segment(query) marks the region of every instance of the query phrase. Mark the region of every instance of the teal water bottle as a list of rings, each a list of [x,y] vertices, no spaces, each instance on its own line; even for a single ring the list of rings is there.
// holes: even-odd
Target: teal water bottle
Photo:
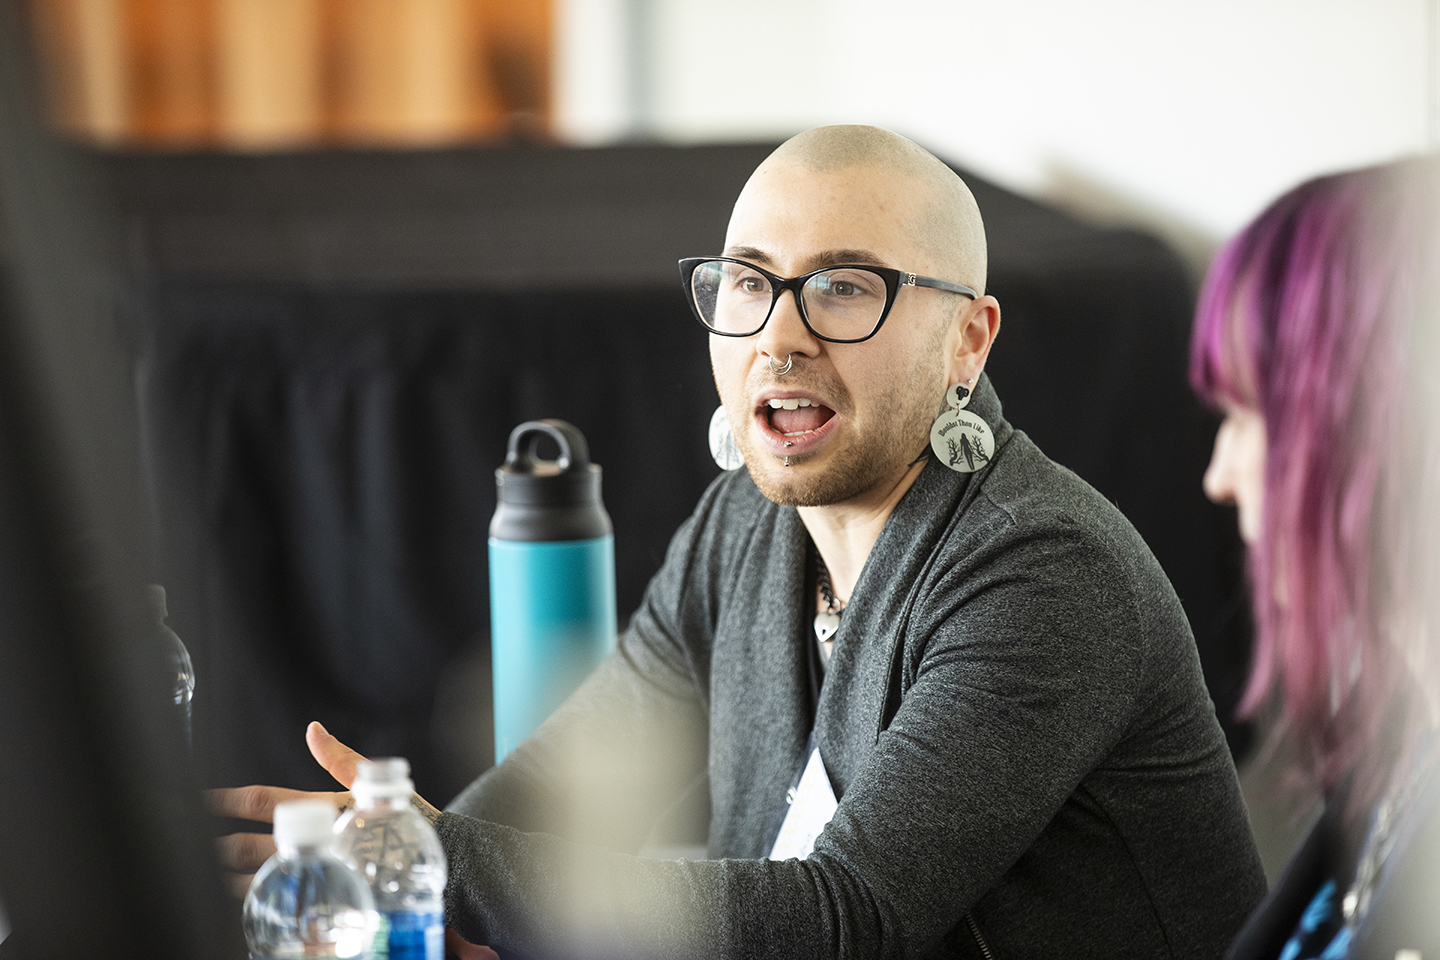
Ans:
[[[497,764],[527,736],[572,692],[616,644],[616,612],[613,531],[601,499],[601,467],[589,462],[588,446],[582,433],[568,422],[550,419],[521,423],[510,435],[505,463],[497,471],[497,508],[489,529],[489,549],[495,742]],[[547,436],[560,448],[557,461],[537,460],[537,445]]]

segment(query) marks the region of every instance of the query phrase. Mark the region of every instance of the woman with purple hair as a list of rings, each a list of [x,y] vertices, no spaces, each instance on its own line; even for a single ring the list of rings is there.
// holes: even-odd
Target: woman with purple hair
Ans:
[[[1440,658],[1440,407],[1440,311],[1440,167],[1433,159],[1419,159],[1314,179],[1282,196],[1218,254],[1202,292],[1192,344],[1191,379],[1198,392],[1226,413],[1203,484],[1211,500],[1236,503],[1248,557],[1257,632],[1252,675],[1240,709],[1251,713],[1273,702],[1279,730],[1296,747],[1300,775],[1324,792],[1326,812],[1232,948],[1236,960],[1366,957],[1440,960]]]

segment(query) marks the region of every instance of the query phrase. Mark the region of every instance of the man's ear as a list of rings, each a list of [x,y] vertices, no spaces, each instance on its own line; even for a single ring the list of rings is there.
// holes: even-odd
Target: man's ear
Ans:
[[[999,303],[993,296],[985,295],[967,302],[959,312],[947,359],[948,383],[964,383],[978,378],[983,371],[991,348],[999,330],[1001,317]]]

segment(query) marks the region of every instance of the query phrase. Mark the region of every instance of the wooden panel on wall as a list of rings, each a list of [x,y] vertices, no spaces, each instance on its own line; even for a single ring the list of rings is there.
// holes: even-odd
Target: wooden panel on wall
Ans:
[[[548,129],[553,112],[553,51],[555,32],[553,0],[503,0],[483,4],[482,8],[488,34],[488,66],[510,122],[517,132],[538,134]]]
[[[57,124],[96,142],[159,147],[211,147],[246,150],[334,144],[434,145],[549,134],[554,0],[30,0]]]
[[[326,131],[323,88],[326,79],[321,0],[215,0],[215,60],[217,83],[217,140],[241,148],[261,148],[297,144],[321,138]]]
[[[341,139],[354,142],[438,143],[498,134],[504,129],[501,106],[486,72],[475,67],[485,59],[485,36],[480,4],[472,0],[331,0],[343,4],[343,15],[333,17],[335,62],[336,132]]]
[[[56,121],[66,129],[104,143],[124,139],[130,130],[129,46],[126,41],[124,0],[52,0],[34,3],[33,11],[41,62],[46,66],[45,85]]]
[[[125,39],[130,49],[131,125],[137,140],[174,145],[196,145],[210,140],[215,127],[214,92],[211,50],[212,4],[203,0],[127,0]]]

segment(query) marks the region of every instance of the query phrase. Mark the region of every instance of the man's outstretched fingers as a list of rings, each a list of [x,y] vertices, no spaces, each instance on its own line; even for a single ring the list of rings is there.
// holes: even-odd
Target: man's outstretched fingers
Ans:
[[[228,870],[253,873],[277,851],[272,835],[255,833],[235,833],[220,837],[215,840],[216,851],[221,865]]]
[[[327,799],[339,806],[341,801],[335,801],[336,794],[308,792],[260,785],[249,785],[244,787],[211,789],[206,791],[206,807],[214,815],[268,823],[273,822],[273,812],[276,804],[292,800],[313,799]]]
[[[367,759],[335,738],[317,721],[312,721],[306,729],[306,741],[312,755],[320,765],[347,789],[351,786],[356,775],[358,762]]]

